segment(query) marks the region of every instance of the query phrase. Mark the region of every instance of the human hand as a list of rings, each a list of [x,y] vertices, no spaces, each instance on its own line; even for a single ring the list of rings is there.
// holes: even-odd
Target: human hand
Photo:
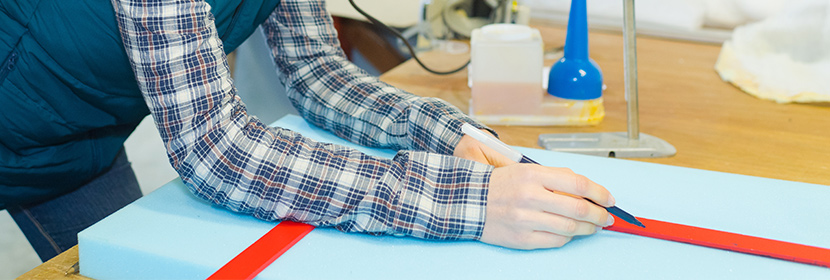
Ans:
[[[468,135],[464,135],[455,148],[453,155],[457,157],[463,158],[498,167],[500,167],[516,163],[500,153],[499,153]],[[489,134],[491,132],[484,131]]]
[[[560,247],[570,241],[573,236],[594,234],[599,228],[613,224],[614,218],[603,208],[582,198],[588,198],[606,207],[614,206],[615,202],[614,198],[605,188],[581,175],[576,174],[569,169],[548,167],[532,164],[513,164],[495,168],[491,175],[487,203],[485,226],[480,241],[490,244],[518,249],[530,249]]]

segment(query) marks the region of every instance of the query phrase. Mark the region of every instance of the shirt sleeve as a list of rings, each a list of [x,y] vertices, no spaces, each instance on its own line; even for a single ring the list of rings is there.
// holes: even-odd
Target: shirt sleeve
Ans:
[[[293,104],[305,119],[336,134],[341,137],[365,146],[422,150],[451,155],[461,137],[460,126],[464,121],[480,128],[485,127],[445,101],[437,98],[419,97],[382,82],[348,61],[339,45],[331,17],[326,10],[322,0],[282,0],[276,11],[268,18],[263,27],[288,95]]]
[[[202,1],[112,0],[122,38],[137,81],[167,149],[170,161],[192,192],[198,196],[228,209],[266,220],[284,219],[308,223],[317,226],[333,226],[345,231],[403,235],[434,239],[475,239],[480,237],[484,222],[488,182],[493,166],[441,154],[422,151],[401,151],[392,159],[372,157],[346,147],[317,142],[289,130],[269,127],[247,113],[236,92],[208,4]],[[308,73],[333,70],[326,66],[349,71],[344,65],[318,66],[308,63],[290,63],[294,67],[314,67]],[[308,87],[317,83],[313,74],[289,79],[299,87]],[[330,112],[350,106],[336,101]],[[333,113],[325,113],[320,119],[338,119]],[[386,121],[403,122],[408,119],[392,119]],[[383,107],[397,110],[401,105]],[[376,102],[381,102],[382,97],[371,97]],[[392,91],[388,86],[380,92]],[[303,83],[299,79],[312,80]]]

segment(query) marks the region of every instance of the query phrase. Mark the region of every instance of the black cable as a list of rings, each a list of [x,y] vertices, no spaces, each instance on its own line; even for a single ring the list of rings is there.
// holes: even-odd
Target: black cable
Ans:
[[[349,0],[350,4],[362,15],[368,19],[373,25],[379,26],[393,33],[397,37],[401,39],[406,46],[412,57],[422,68],[431,73],[439,75],[447,75],[455,73],[465,69],[470,62],[470,59],[462,66],[456,69],[449,71],[437,71],[430,68],[425,65],[417,56],[413,48],[405,37],[398,31],[394,29],[389,27],[375,18],[370,15],[361,9],[355,4],[354,0]]]

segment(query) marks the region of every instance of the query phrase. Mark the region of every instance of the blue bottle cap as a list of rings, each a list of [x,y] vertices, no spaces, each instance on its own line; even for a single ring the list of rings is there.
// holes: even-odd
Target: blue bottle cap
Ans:
[[[588,43],[587,13],[586,0],[572,0],[569,16],[566,41],[564,52],[564,57],[554,64],[549,75],[548,93],[561,98],[580,100],[589,100],[601,97],[603,80],[601,71],[596,62],[589,58]]]

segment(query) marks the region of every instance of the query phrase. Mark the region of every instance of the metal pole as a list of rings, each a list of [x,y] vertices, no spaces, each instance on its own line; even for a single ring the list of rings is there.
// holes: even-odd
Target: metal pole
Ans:
[[[624,63],[625,95],[627,102],[628,124],[628,138],[631,140],[639,140],[639,121],[638,98],[637,71],[636,38],[636,32],[634,10],[634,0],[624,0],[624,26],[623,30],[624,44]]]
[[[624,26],[623,30],[624,44],[624,51],[625,95],[627,103],[628,119],[628,133],[623,132],[589,133],[545,134],[539,135],[539,145],[547,149],[558,151],[613,157],[664,157],[673,156],[676,152],[674,146],[659,138],[648,134],[639,132],[639,120],[637,74],[636,40],[634,0],[623,0]]]

